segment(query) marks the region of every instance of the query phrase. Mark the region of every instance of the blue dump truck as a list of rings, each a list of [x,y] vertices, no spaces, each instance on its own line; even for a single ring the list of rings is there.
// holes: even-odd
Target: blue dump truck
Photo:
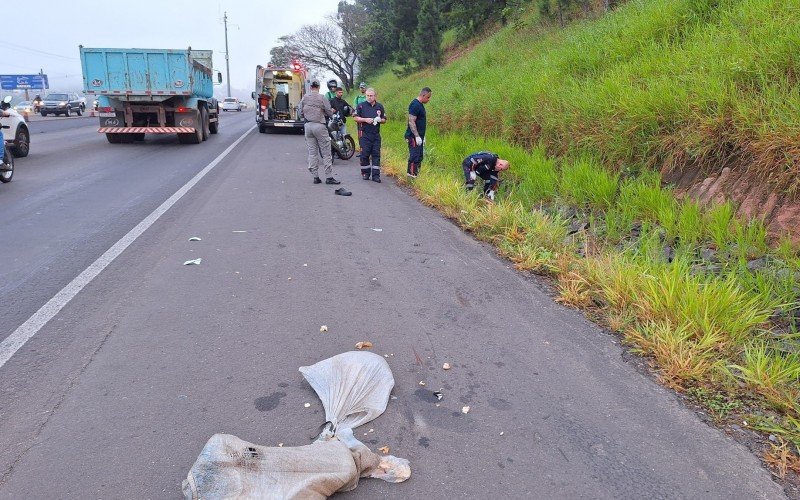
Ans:
[[[198,144],[217,132],[219,125],[219,104],[213,97],[214,74],[212,68],[212,51],[187,49],[183,50],[151,49],[87,48],[80,45],[80,54],[85,94],[97,96],[100,125],[98,132],[104,133],[110,144],[144,140],[145,134],[177,134],[180,143]],[[221,84],[221,74],[217,73],[217,82]]]

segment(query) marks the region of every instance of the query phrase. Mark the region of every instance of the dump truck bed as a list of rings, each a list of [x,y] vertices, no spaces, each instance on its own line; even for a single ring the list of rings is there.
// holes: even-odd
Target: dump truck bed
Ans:
[[[186,49],[182,50],[158,49],[85,48],[81,46],[80,54],[83,73],[84,91],[88,94],[105,94],[124,100],[138,100],[157,101],[164,100],[176,95],[192,96],[210,99],[213,95],[213,84],[211,56],[212,51]]]

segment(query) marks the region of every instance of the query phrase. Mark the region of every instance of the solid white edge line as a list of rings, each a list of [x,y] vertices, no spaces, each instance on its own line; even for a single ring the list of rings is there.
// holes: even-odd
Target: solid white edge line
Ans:
[[[70,302],[76,295],[96,277],[130,245],[153,224],[237,146],[257,126],[253,125],[218,156],[150,214],[132,229],[62,289],[5,339],[0,344],[0,368],[29,340]]]

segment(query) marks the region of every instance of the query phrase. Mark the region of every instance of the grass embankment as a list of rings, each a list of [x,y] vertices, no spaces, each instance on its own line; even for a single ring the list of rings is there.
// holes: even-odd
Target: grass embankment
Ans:
[[[505,29],[440,70],[397,80],[389,71],[372,82],[393,121],[384,128],[384,166],[405,181],[406,146],[402,141],[406,106],[423,84],[435,90],[428,107],[429,131],[422,175],[411,183],[418,196],[484,240],[491,242],[521,269],[551,275],[557,280],[561,302],[584,308],[620,334],[635,349],[651,359],[665,384],[690,395],[719,420],[732,413],[746,416],[747,424],[777,435],[786,446],[775,449],[770,458],[782,467],[800,467],[786,451],[800,446],[800,358],[797,343],[800,255],[788,242],[769,249],[763,222],[738,220],[730,203],[703,208],[690,201],[679,201],[651,168],[667,161],[676,167],[719,166],[732,161],[748,161],[788,192],[798,189],[796,142],[800,128],[800,95],[796,81],[800,60],[795,49],[800,41],[800,11],[792,1],[748,0],[743,1],[653,0],[632,2],[601,19],[561,30],[538,28],[533,17]],[[490,206],[464,190],[460,162],[468,153],[489,148],[512,162],[512,170],[504,173],[499,202]]]

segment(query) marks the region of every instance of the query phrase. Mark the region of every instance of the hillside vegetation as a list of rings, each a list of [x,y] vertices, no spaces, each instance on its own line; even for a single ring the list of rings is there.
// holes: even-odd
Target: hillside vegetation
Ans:
[[[629,2],[610,15],[563,30],[542,30],[532,17],[522,19],[476,47],[469,56],[460,58],[438,71],[403,80],[381,80],[382,99],[400,107],[403,103],[392,101],[424,83],[436,90],[432,123],[441,131],[469,130],[477,135],[492,135],[526,147],[542,143],[551,155],[582,149],[598,155],[605,165],[624,171],[666,166],[675,169],[690,167],[713,168],[743,162],[788,194],[800,191],[800,102],[800,7],[795,0],[661,0]]]
[[[781,476],[800,471],[800,333],[800,258],[797,247],[784,239],[769,245],[764,221],[739,218],[731,202],[704,205],[679,197],[662,182],[661,173],[679,169],[713,170],[728,166],[750,170],[788,198],[800,190],[798,160],[800,112],[797,78],[800,60],[800,7],[789,0],[649,0],[629,2],[599,19],[561,28],[541,26],[534,12],[489,35],[473,47],[451,50],[451,61],[438,68],[398,79],[390,68],[371,82],[392,120],[383,131],[385,165],[418,195],[480,238],[491,242],[519,268],[554,277],[561,302],[581,308],[622,336],[626,343],[649,359],[663,382],[703,405],[720,425],[736,421],[778,437],[763,457]],[[490,204],[464,191],[460,162],[468,153],[487,148],[512,161],[512,169],[504,174],[498,203]],[[402,139],[408,103],[424,85],[433,88],[422,176],[405,179],[406,146]]]

